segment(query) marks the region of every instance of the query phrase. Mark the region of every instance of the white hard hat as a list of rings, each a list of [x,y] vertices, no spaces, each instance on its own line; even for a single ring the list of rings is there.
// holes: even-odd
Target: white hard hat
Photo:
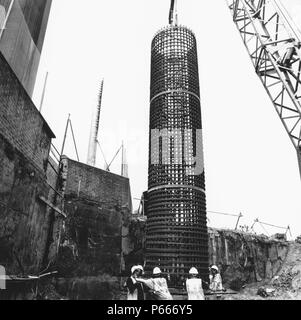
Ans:
[[[219,270],[217,266],[215,265],[211,266],[211,269],[213,269],[217,271]]]
[[[135,267],[134,265],[131,269],[131,273],[132,275],[135,271],[141,269],[139,267],[135,265]]]
[[[162,273],[161,272],[160,268],[156,267],[153,269],[153,275],[157,275]]]
[[[144,270],[143,266],[139,265],[135,266],[138,267],[136,268],[142,271],[144,271]]]
[[[195,275],[199,274],[197,269],[194,267],[193,267],[189,270],[189,274]]]

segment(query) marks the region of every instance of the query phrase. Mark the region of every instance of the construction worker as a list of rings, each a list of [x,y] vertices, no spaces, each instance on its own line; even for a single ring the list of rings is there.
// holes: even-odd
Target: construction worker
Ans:
[[[139,272],[138,273],[138,277],[141,277],[144,273],[144,269],[142,265],[137,265],[137,268]]]
[[[216,265],[212,265],[210,268],[210,284],[209,289],[213,291],[221,291],[223,290],[222,279],[220,274],[219,271],[218,267]]]
[[[186,288],[188,295],[188,300],[205,300],[204,292],[203,289],[202,285],[202,281],[199,277],[198,279],[198,270],[194,267],[193,267],[189,270],[189,274],[190,278],[186,280]]]
[[[153,270],[153,277],[150,279],[145,280],[147,279],[138,278],[137,281],[142,283],[148,287],[151,290],[152,296],[155,300],[173,300],[173,299],[169,291],[166,279],[163,277],[160,268],[156,267]]]
[[[127,298],[127,300],[145,300],[144,295],[143,285],[139,282],[137,282],[137,279],[139,275],[143,272],[143,268],[141,266],[133,266],[131,269],[131,275],[127,280],[125,285],[128,291]]]

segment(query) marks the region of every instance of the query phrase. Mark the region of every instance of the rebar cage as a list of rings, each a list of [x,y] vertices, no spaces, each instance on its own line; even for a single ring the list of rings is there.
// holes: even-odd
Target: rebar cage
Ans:
[[[146,263],[148,271],[158,265],[167,276],[173,286],[181,286],[191,266],[198,268],[200,275],[203,279],[208,279],[208,238],[206,217],[205,181],[203,169],[200,174],[191,174],[195,165],[194,161],[189,161],[189,155],[196,157],[198,146],[202,146],[202,137],[197,132],[201,132],[202,126],[196,40],[194,34],[187,27],[170,25],[157,33],[152,42],[151,81],[149,173],[147,201],[145,206],[147,217],[146,246]],[[203,151],[201,153],[201,161],[203,161]]]

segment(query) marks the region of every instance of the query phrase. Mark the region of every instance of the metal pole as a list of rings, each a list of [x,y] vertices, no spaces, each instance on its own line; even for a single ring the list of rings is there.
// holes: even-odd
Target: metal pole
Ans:
[[[289,231],[291,237],[292,237],[291,230],[290,231],[290,226],[288,226],[285,233],[286,236]]]
[[[2,29],[0,31],[0,41],[2,37],[5,29],[6,29],[7,22],[13,6],[15,0],[12,0],[11,2],[8,10],[6,16]]]
[[[107,163],[105,155],[103,150],[98,140],[97,139],[97,143],[99,147],[102,154],[103,158],[105,162],[105,170],[108,166],[108,163]]]
[[[123,146],[121,146],[116,153],[112,160],[108,166],[106,171],[110,171],[110,167],[114,161],[120,151],[122,147]]]
[[[79,155],[78,156],[78,151],[75,138],[73,129],[71,120],[69,120],[71,131],[74,145],[77,157],[78,162],[80,162]]]
[[[257,219],[255,219],[251,227],[251,231],[252,229],[254,232],[254,227],[257,222],[259,222],[259,221],[258,217]]]
[[[237,230],[240,218],[244,216],[242,214],[240,211],[240,213],[237,220],[235,228],[235,230]]]
[[[45,77],[44,86],[41,99],[40,104],[39,112],[41,113],[43,105],[45,95],[47,83],[48,77],[48,72],[47,72]]]
[[[122,140],[122,156],[121,171],[121,176],[124,176],[124,143]]]
[[[61,151],[60,156],[61,158],[62,156],[64,151],[65,145],[67,134],[69,124],[70,120],[70,114],[68,114],[68,117],[66,125],[64,137]]]

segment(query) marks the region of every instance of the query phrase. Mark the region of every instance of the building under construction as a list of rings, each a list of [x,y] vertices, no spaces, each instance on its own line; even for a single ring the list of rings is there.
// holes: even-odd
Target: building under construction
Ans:
[[[202,127],[196,38],[191,30],[177,24],[177,15],[174,7],[175,3],[173,0],[170,15],[170,25],[158,32],[152,40],[150,114],[150,143],[148,189],[146,205],[147,223],[146,246],[146,264],[148,269],[158,266],[168,275],[172,285],[180,285],[181,279],[192,266],[197,267],[203,280],[207,277],[208,269],[208,238],[206,220],[205,186],[203,165],[200,170],[194,171],[198,161],[203,163],[202,140],[201,132]]]

